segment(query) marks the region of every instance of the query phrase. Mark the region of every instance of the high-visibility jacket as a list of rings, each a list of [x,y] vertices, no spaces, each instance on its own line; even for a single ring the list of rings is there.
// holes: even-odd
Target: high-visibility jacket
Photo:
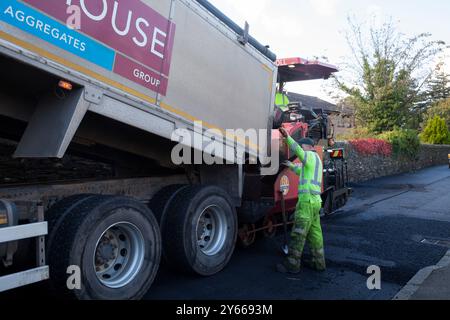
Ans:
[[[290,102],[289,99],[286,94],[278,92],[277,93],[275,99],[275,103],[276,107],[277,107],[284,112],[288,111],[289,107],[288,106]]]
[[[305,152],[292,137],[288,137],[287,144],[296,155],[300,161],[302,165],[291,163],[289,168],[293,171],[300,177],[298,190],[299,194],[299,201],[301,202],[305,201],[318,202],[322,202],[321,194],[322,190],[323,170],[323,164],[319,156],[316,152],[311,151]]]

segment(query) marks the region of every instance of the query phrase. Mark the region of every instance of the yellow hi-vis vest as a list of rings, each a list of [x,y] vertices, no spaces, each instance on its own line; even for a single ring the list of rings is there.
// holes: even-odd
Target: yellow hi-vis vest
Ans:
[[[281,93],[277,92],[275,99],[275,103],[276,107],[277,107],[284,112],[288,111],[288,106],[290,102],[289,99],[286,94]]]
[[[292,137],[288,137],[287,142],[289,146],[299,159],[302,165],[291,164],[290,169],[296,173],[300,178],[298,190],[299,194],[299,202],[322,202],[321,193],[322,193],[323,165],[319,155],[315,152],[309,151],[305,152]]]

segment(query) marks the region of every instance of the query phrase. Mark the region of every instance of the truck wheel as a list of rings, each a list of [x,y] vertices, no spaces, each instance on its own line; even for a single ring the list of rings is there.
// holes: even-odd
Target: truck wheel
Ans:
[[[321,211],[321,213],[325,216],[329,216],[334,211],[333,207],[334,205],[332,197],[333,191],[327,191],[323,201],[323,207]]]
[[[60,292],[67,296],[83,300],[111,300],[140,299],[149,289],[154,280],[160,263],[161,245],[159,227],[152,213],[144,204],[126,197],[100,196],[93,196],[78,205],[68,213],[54,234],[53,242],[49,254],[49,261],[52,284]],[[81,285],[80,289],[76,288],[77,281]],[[76,269],[81,270],[78,279]],[[68,288],[68,284],[72,284],[75,288]],[[66,272],[71,271],[74,278]]]
[[[186,185],[178,184],[176,185],[171,185],[163,188],[154,195],[152,199],[149,203],[149,207],[154,214],[161,228],[165,224],[164,222],[169,205],[176,195],[183,189],[189,187]],[[161,229],[161,234],[164,231]]]
[[[169,266],[184,272],[208,276],[218,273],[228,264],[234,250],[237,238],[237,217],[236,212],[227,194],[220,188],[213,186],[190,186],[180,191],[174,198],[169,205],[163,229],[163,248]]]
[[[161,234],[164,234],[164,229],[165,221],[167,217],[167,211],[170,204],[177,194],[182,190],[188,187],[187,185],[176,184],[178,185],[171,185],[163,188],[155,194],[149,204],[149,207],[154,214],[159,224],[160,228]],[[168,259],[167,258],[164,249],[162,252],[162,264],[166,263]]]
[[[58,229],[62,222],[68,214],[78,206],[90,198],[94,197],[96,195],[88,194],[80,194],[67,197],[53,205],[45,214],[46,219],[48,223],[49,236],[48,236],[46,244],[47,244],[47,256],[49,251],[54,251],[51,249],[55,233],[53,231]]]
[[[244,224],[238,231],[239,241],[240,245],[244,248],[248,248],[254,244],[256,240],[256,231],[255,233],[256,228],[255,224]]]
[[[276,225],[278,224],[277,217],[273,214],[269,214],[264,217],[264,219],[262,225],[263,229],[264,227],[263,234],[265,238],[273,239],[276,235],[277,233],[277,229]]]

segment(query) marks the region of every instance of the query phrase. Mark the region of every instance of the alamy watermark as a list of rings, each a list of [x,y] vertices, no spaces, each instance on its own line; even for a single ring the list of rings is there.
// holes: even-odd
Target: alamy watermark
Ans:
[[[66,273],[69,275],[66,282],[66,285],[69,290],[81,290],[81,284],[82,286],[81,279],[81,268],[76,265],[72,265],[67,268]]]
[[[378,266],[374,265],[367,267],[367,274],[370,275],[367,281],[367,288],[370,290],[381,290],[381,268]]]
[[[66,22],[67,27],[70,29],[76,30],[80,30],[81,28],[81,8],[77,5],[71,5],[71,0],[67,0],[67,4],[68,6],[66,10],[66,12],[68,15]]]
[[[239,165],[250,164],[259,164],[262,166],[261,171],[261,175],[272,175],[277,174],[279,167],[279,153],[280,141],[272,139],[272,130],[264,129],[229,129],[225,130],[213,129],[205,129],[201,121],[196,121],[192,130],[181,128],[173,131],[171,139],[178,144],[172,149],[171,157],[172,161],[175,165],[199,165],[203,164],[210,165],[216,165],[235,164]],[[270,148],[270,155],[268,151]]]

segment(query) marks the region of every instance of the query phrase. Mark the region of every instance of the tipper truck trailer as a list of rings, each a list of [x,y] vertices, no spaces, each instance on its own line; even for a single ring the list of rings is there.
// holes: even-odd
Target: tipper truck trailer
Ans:
[[[276,85],[279,78],[275,55],[205,0],[49,0],[1,0],[0,5],[0,241],[0,292],[49,279],[48,286],[60,295],[82,299],[139,299],[150,289],[163,258],[170,268],[207,277],[221,271],[230,260],[238,234],[238,220],[243,219],[252,224],[264,217],[277,203],[264,195],[272,193],[276,178],[265,180],[262,170],[271,153]],[[224,139],[212,139],[215,148],[209,149],[202,142],[184,145],[223,160],[225,164],[184,163],[177,166],[173,160],[174,132],[187,132],[193,136],[207,130],[223,135]],[[246,135],[247,130],[266,130],[266,136]],[[221,148],[232,151],[216,155],[213,151]],[[270,190],[255,195],[255,188]]]

